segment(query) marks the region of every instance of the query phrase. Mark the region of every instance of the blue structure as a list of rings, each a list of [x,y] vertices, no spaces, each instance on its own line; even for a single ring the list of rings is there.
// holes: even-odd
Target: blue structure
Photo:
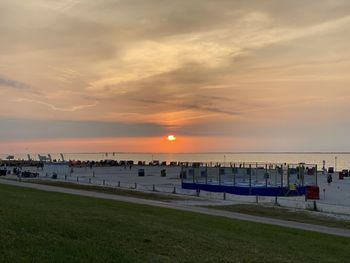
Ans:
[[[308,186],[317,186],[317,165],[299,164],[238,164],[232,163],[228,166],[217,164],[213,166],[210,164],[196,163],[183,166],[181,172],[182,184],[182,188],[191,190],[224,193],[239,195],[266,196],[301,196],[306,194]]]
[[[211,192],[221,192],[238,195],[247,195],[270,196],[298,196],[305,195],[306,191],[306,186],[297,186],[295,190],[291,190],[287,187],[258,187],[254,186],[250,187],[244,186],[220,185],[215,185],[196,183],[188,183],[182,182],[182,189],[195,190],[199,190]]]

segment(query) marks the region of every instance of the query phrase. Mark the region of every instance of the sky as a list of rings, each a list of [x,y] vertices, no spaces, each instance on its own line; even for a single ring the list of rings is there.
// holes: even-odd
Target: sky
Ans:
[[[299,0],[291,1],[269,0],[171,0],[60,0],[0,0],[0,143],[0,153],[108,151],[143,152],[226,152],[249,151],[350,151],[350,119],[348,115],[350,103],[350,0]],[[178,140],[171,142],[165,140],[168,134],[174,134]]]

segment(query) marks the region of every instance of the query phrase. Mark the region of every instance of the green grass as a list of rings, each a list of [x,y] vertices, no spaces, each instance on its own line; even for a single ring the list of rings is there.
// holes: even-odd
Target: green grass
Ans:
[[[107,187],[92,185],[80,184],[67,182],[36,179],[28,179],[23,181],[33,183],[53,186],[62,187],[72,189],[91,191],[105,193],[132,197],[146,199],[161,201],[165,201],[180,200],[185,198],[183,197],[174,195],[157,193],[149,193],[133,190],[118,188]]]
[[[322,225],[332,227],[350,229],[350,221],[334,219],[317,213],[313,214],[306,211],[292,211],[288,209],[284,208],[276,207],[266,207],[258,205],[247,205],[243,204],[241,205],[215,206],[208,206],[208,208],[216,209],[247,214],[251,215],[267,217],[285,220],[306,223]]]
[[[211,216],[141,205],[36,190],[11,186],[0,185],[0,262],[143,262],[333,262],[348,262],[350,247],[349,239],[340,237],[273,226],[246,222]]]

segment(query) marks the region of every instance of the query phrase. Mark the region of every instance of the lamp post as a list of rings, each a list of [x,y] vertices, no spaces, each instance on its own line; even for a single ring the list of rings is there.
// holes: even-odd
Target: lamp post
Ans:
[[[335,173],[337,170],[337,156],[335,156]]]

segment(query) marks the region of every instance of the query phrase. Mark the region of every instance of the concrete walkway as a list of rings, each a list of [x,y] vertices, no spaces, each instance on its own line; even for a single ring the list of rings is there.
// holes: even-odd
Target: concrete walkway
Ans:
[[[329,227],[318,225],[302,223],[291,221],[282,220],[265,217],[255,216],[232,212],[187,205],[177,204],[145,199],[101,193],[89,191],[72,189],[67,188],[44,185],[20,182],[0,179],[0,183],[3,184],[16,186],[29,188],[51,192],[55,192],[89,197],[105,199],[126,202],[137,204],[154,206],[163,208],[174,209],[182,211],[194,212],[214,216],[219,216],[227,218],[252,222],[278,226],[296,229],[316,232],[320,233],[340,236],[345,237],[350,237],[350,230]]]

